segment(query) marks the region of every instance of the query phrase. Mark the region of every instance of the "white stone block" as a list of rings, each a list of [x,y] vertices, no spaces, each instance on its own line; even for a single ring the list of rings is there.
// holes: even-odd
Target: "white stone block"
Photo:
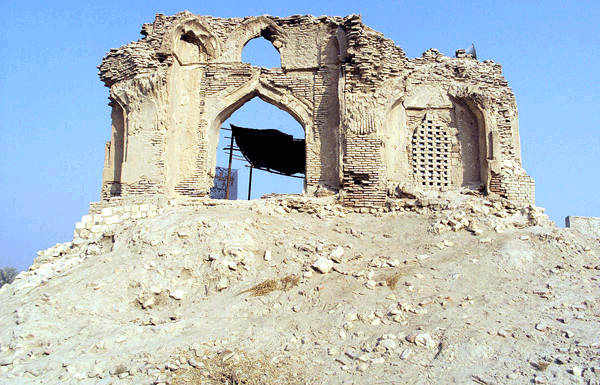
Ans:
[[[337,263],[341,263],[343,262],[343,258],[344,250],[341,246],[337,246],[331,253],[330,255],[330,259]]]
[[[319,257],[315,262],[312,266],[312,267],[318,271],[323,274],[326,274],[330,272],[333,267],[334,263],[333,261],[329,259],[324,257]]]
[[[95,225],[91,227],[91,232],[94,233],[100,233],[104,232],[105,227],[102,225]]]
[[[93,222],[93,218],[92,215],[83,215],[81,219],[81,223],[86,224],[92,223]]]
[[[108,217],[105,219],[105,223],[108,225],[110,225],[115,224],[120,222],[120,218],[118,215],[115,215]]]

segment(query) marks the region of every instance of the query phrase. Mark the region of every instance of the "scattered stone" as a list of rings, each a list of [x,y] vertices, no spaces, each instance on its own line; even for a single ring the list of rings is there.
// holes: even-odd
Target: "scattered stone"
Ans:
[[[539,361],[530,363],[535,367],[535,368],[541,371],[545,371],[548,367],[550,364],[550,362],[542,360]]]
[[[428,333],[423,333],[415,336],[414,341],[415,345],[419,346],[423,346],[428,348],[432,348],[436,345],[434,341]]]
[[[359,356],[358,357],[357,359],[362,362],[369,362],[370,359],[368,354],[363,354]]]
[[[388,350],[395,350],[397,346],[397,342],[392,339],[383,339],[379,341],[378,345],[383,347],[387,349]]]
[[[315,270],[323,274],[326,274],[330,272],[333,267],[334,263],[333,261],[329,259],[324,257],[319,257],[312,266]]]
[[[152,294],[159,295],[162,291],[162,289],[160,287],[156,286],[151,286],[150,290]]]
[[[217,283],[216,285],[216,289],[219,291],[221,291],[229,287],[229,283],[227,278],[225,277],[221,277]]]
[[[146,297],[138,298],[138,302],[139,302],[143,309],[148,309],[152,307],[155,303],[155,299],[154,296],[148,296]]]
[[[400,261],[397,259],[394,259],[386,261],[387,265],[391,267],[396,267],[400,265]]]
[[[403,350],[400,356],[400,359],[404,360],[408,359],[412,352],[411,349],[407,349],[409,348]]]
[[[14,360],[7,358],[9,357],[0,357],[0,367],[3,366],[5,366],[12,365],[13,361]]]
[[[571,368],[571,372],[574,376],[581,377],[583,373],[583,369],[575,366]]]
[[[555,362],[560,365],[563,365],[567,363],[568,362],[565,357],[561,356],[556,356],[555,358]]]
[[[184,294],[183,290],[179,289],[177,289],[171,292],[170,292],[169,296],[174,299],[176,300],[180,300],[183,298]]]
[[[535,329],[539,331],[544,331],[548,329],[548,325],[542,322],[540,322],[535,325]]]
[[[193,367],[195,368],[199,368],[204,366],[204,364],[200,362],[197,362],[195,359],[191,358],[188,360],[188,364]]]
[[[96,366],[86,374],[90,378],[97,378],[101,376],[103,371],[99,366]]]
[[[343,257],[344,253],[344,249],[340,246],[337,246],[330,254],[329,258],[333,261],[337,263],[342,263],[344,262]]]
[[[232,260],[233,259],[228,258],[224,258],[221,262],[222,265],[230,270],[235,271],[237,270],[237,263]]]

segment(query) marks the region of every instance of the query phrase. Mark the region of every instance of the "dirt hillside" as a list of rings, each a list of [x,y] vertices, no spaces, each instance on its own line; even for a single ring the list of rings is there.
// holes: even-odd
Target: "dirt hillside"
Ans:
[[[600,240],[554,226],[539,208],[516,208],[509,203],[466,194],[445,194],[394,200],[383,210],[349,211],[336,204],[335,197],[317,198],[282,196],[247,202],[207,201],[199,206],[173,202],[113,207],[85,217],[77,224],[74,241],[40,252],[33,266],[0,291],[0,384],[462,384],[600,384]]]

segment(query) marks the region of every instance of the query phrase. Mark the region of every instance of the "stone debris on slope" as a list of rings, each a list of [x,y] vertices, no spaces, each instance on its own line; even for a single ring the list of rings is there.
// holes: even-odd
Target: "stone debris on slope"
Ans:
[[[456,198],[450,207],[440,203],[448,198],[440,195],[426,204],[360,214],[336,205],[335,201],[300,197],[276,197],[260,201],[228,203],[210,201],[198,207],[181,204],[112,207],[85,217],[76,227],[74,240],[41,252],[28,272],[21,273],[14,283],[1,288],[0,342],[0,382],[8,384],[90,384],[107,383],[140,384],[183,384],[186,377],[214,370],[215,354],[224,362],[243,362],[244,355],[265,356],[290,370],[295,361],[305,377],[323,384],[396,382],[411,383],[424,376],[456,382],[505,383],[570,383],[575,377],[588,384],[600,380],[596,318],[600,289],[596,277],[599,265],[600,240],[551,226],[538,208],[517,208],[473,196]],[[440,218],[468,218],[467,225],[439,232],[435,227]],[[262,284],[264,291],[253,297],[248,290]],[[320,259],[330,268],[321,270],[312,265]],[[481,235],[469,230],[470,222],[477,222]]]

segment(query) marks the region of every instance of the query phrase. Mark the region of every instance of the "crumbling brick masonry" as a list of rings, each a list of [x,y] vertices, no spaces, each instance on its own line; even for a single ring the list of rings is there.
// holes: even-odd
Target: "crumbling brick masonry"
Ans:
[[[225,19],[182,12],[173,16],[157,15],[153,23],[142,25],[142,39],[109,52],[99,66],[101,79],[110,90],[112,113],[112,136],[106,147],[102,189],[103,201],[145,195],[203,197],[209,194],[215,171],[217,141],[222,123],[236,110],[255,96],[291,114],[305,129],[306,151],[305,190],[310,194],[320,187],[340,192],[345,204],[353,206],[381,206],[389,192],[402,185],[441,190],[466,186],[501,195],[519,204],[534,204],[534,182],[521,167],[517,109],[514,95],[501,74],[501,66],[491,61],[480,62],[468,55],[450,58],[431,48],[419,58],[411,59],[392,41],[361,23],[361,16],[333,17],[294,16],[282,18],[267,16]],[[253,66],[241,61],[242,50],[248,40],[264,36],[281,54],[281,67],[269,69]]]

